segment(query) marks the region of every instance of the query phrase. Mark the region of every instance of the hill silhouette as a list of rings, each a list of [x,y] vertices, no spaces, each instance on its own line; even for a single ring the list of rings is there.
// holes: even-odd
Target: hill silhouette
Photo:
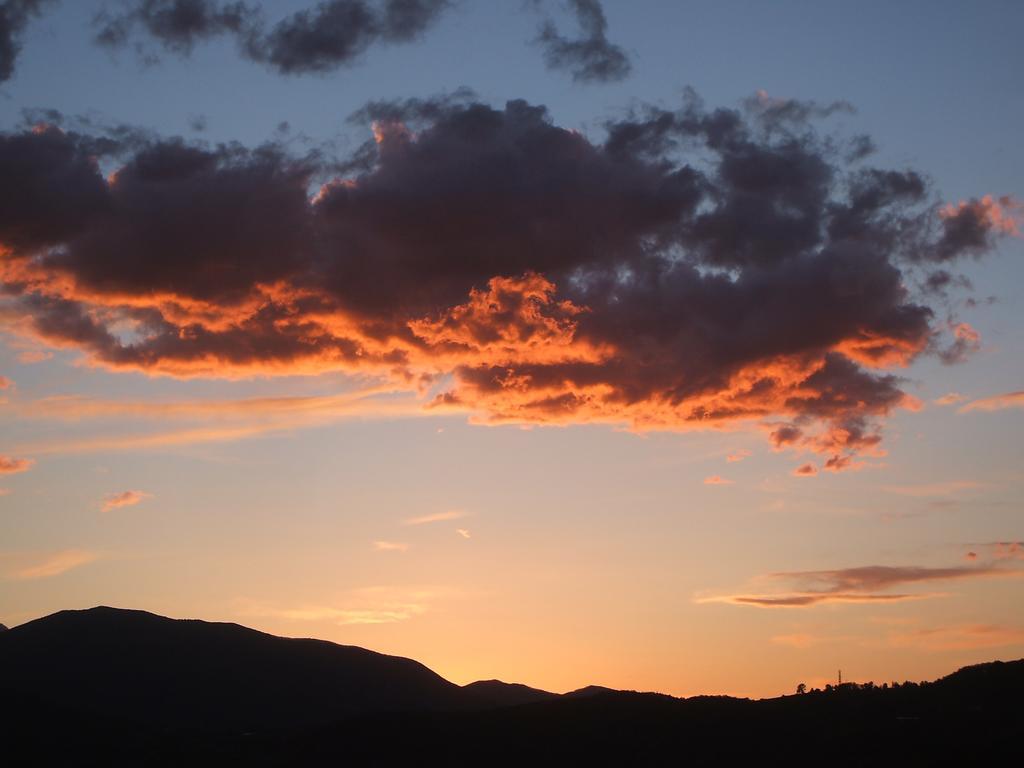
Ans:
[[[558,694],[536,689],[519,683],[508,683],[497,680],[481,680],[464,686],[463,690],[472,695],[479,706],[503,707],[534,703],[558,698]]]
[[[100,607],[81,611],[63,611],[8,630],[0,643],[0,679],[6,687],[36,694],[47,701],[108,716],[178,726],[200,726],[212,729],[278,727],[317,724],[364,712],[459,708],[467,698],[460,689],[416,661],[320,640],[279,638],[234,624],[170,619],[141,611]]]
[[[352,765],[436,762],[453,765],[620,763],[625,764],[779,764],[898,765],[979,764],[1008,750],[1019,755],[1019,739],[1024,730],[1024,660],[970,666],[934,682],[885,686],[846,684],[841,688],[755,701],[716,695],[680,699],[660,694],[616,691],[594,685],[563,696],[493,679],[459,687],[414,661],[323,641],[279,638],[236,625],[164,618],[140,611],[97,608],[62,612],[0,632],[0,720],[6,727],[0,755],[30,748],[34,764],[115,765]]]

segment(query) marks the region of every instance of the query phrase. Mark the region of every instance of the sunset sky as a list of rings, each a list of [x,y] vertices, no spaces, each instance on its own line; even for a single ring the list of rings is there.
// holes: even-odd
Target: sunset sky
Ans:
[[[680,694],[776,695],[835,680],[931,679],[973,662],[1024,657],[1024,112],[1021,2],[661,2],[657,0],[248,0],[8,0],[0,3],[0,621],[10,627],[61,609],[108,605],[246,625],[280,635],[321,638],[415,658],[457,684],[493,677],[562,692],[590,684]]]

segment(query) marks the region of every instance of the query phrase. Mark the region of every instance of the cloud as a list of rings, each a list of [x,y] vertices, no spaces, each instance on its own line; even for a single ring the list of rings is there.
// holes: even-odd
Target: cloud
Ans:
[[[123,47],[140,33],[153,39],[167,52],[188,56],[198,42],[226,36],[236,40],[243,55],[286,75],[329,72],[354,64],[371,46],[411,42],[434,25],[452,3],[448,0],[325,0],[308,9],[297,11],[267,28],[261,6],[245,2],[210,0],[132,0],[121,13],[103,12],[96,17],[96,42],[111,48]]]
[[[1012,408],[1024,408],[1024,391],[1013,392],[977,399],[961,407],[958,412],[962,413],[977,411],[994,411]]]
[[[36,462],[32,459],[18,458],[0,455],[0,475],[7,474],[14,474],[28,471]]]
[[[0,376],[0,390],[9,390],[14,389],[15,385],[12,380],[4,376]]]
[[[341,626],[389,624],[408,621],[426,613],[438,602],[457,598],[461,593],[450,588],[429,585],[405,587],[369,587],[350,590],[344,597],[333,604],[306,604],[286,607],[272,606],[257,601],[247,600],[238,600],[238,615],[270,617],[299,622],[330,622]]]
[[[986,624],[965,624],[949,626],[917,629],[911,631],[890,633],[888,637],[889,646],[903,648],[911,648],[934,652],[968,650],[1002,647],[1014,645],[1024,645],[1024,628],[1020,627]]]
[[[151,498],[151,494],[141,491],[131,490],[121,492],[109,495],[104,498],[101,508],[102,512],[108,512],[119,508],[137,505],[146,499]]]
[[[817,468],[812,463],[806,463],[793,470],[792,475],[799,477],[806,477],[815,476],[818,472]]]
[[[461,537],[465,539],[471,539],[471,534],[469,530],[462,528],[457,528],[456,533]]]
[[[189,54],[197,42],[230,33],[239,33],[256,18],[256,9],[242,2],[219,2],[215,0],[128,0],[120,13],[101,12],[94,18],[97,43],[114,49],[126,45],[136,28],[140,28],[169,51],[185,55]]]
[[[919,257],[938,262],[952,260],[964,254],[979,255],[992,248],[994,237],[1001,235],[1020,236],[1020,224],[1024,217],[1024,204],[1009,196],[995,197],[987,194],[979,199],[975,198],[944,206],[940,211],[942,234],[934,249],[922,253]]]
[[[830,603],[883,603],[925,599],[939,596],[934,593],[912,593],[887,591],[902,586],[978,578],[1020,577],[1023,571],[991,565],[975,565],[938,568],[915,566],[880,566],[876,565],[833,570],[772,573],[760,578],[765,582],[788,584],[792,587],[787,591],[774,591],[758,593],[738,593],[697,598],[698,603],[720,602],[766,608],[801,608]]]
[[[372,543],[377,551],[390,551],[404,552],[409,549],[409,544],[402,542],[398,542],[379,540]]]
[[[952,342],[944,349],[939,352],[939,359],[946,364],[956,364],[966,361],[969,356],[981,348],[981,338],[979,333],[967,323],[952,323]]]
[[[369,419],[408,418],[426,415],[422,402],[414,397],[394,397],[393,387],[383,390],[373,387],[339,395],[165,402],[149,401],[113,401],[69,396],[46,398],[23,404],[18,411],[23,417],[72,421],[126,417],[136,421],[149,420],[162,422],[177,420],[202,422],[202,426],[138,433],[124,433],[73,440],[66,438],[24,446],[37,454],[55,454],[157,449],[247,439],[329,424],[344,419]]]
[[[746,449],[741,449],[726,456],[726,461],[730,463],[740,462],[751,455],[751,451]]]
[[[455,520],[466,516],[465,512],[458,510],[450,510],[442,512],[432,513],[406,519],[403,523],[404,525],[413,526],[428,524],[436,522]]]
[[[583,83],[619,81],[624,79],[631,73],[632,65],[624,50],[607,39],[607,22],[600,0],[568,0],[568,4],[583,35],[576,39],[570,39],[559,33],[552,20],[547,19],[542,23],[537,42],[543,49],[545,62],[550,69],[569,71],[574,81]]]
[[[247,615],[271,616],[292,621],[327,621],[342,626],[387,624],[405,621],[426,612],[427,606],[417,603],[399,603],[379,607],[357,608],[341,608],[317,605],[305,605],[293,608],[271,609],[249,609]]]
[[[11,491],[10,490],[9,488],[0,488],[0,497],[4,496],[9,495]]]
[[[975,561],[980,557],[990,561],[1012,561],[1019,560],[1024,561],[1024,541],[1006,540],[1008,541],[988,542],[971,544],[972,551],[968,552],[966,556]]]
[[[805,633],[794,633],[792,634],[773,636],[770,642],[803,650],[819,644],[824,640],[820,637]]]
[[[18,55],[21,49],[21,38],[25,28],[32,17],[40,15],[46,6],[51,4],[52,0],[6,0],[0,4],[0,83],[7,81],[13,76]]]
[[[862,167],[839,152],[840,138],[819,134],[812,122],[833,108],[782,100],[709,111],[690,93],[677,111],[647,108],[608,124],[596,139],[554,124],[545,108],[515,100],[497,109],[461,92],[444,98],[370,103],[357,115],[375,135],[346,160],[291,156],[282,145],[212,147],[130,132],[44,127],[0,135],[0,160],[7,171],[0,183],[0,322],[8,332],[39,345],[78,351],[89,365],[153,375],[230,378],[344,372],[428,396],[432,413],[458,412],[484,424],[611,424],[639,431],[773,424],[773,445],[827,455],[833,468],[856,468],[855,455],[879,455],[883,421],[896,409],[916,406],[896,372],[922,354],[939,354],[949,324],[933,324],[936,310],[908,288],[930,249],[939,248],[942,222],[920,174]],[[120,164],[115,173],[101,174],[97,158]],[[993,243],[1006,229],[986,218]]]
[[[96,553],[83,550],[69,549],[50,554],[21,563],[6,573],[7,578],[13,580],[32,580],[57,576],[77,567],[96,561],[100,556]],[[14,559],[23,560],[26,558],[20,557]]]
[[[963,401],[968,398],[966,396],[958,392],[951,392],[938,398],[933,401],[936,405],[945,406],[954,405]]]
[[[913,485],[891,486],[885,486],[883,490],[900,495],[914,497],[921,497],[952,496],[967,491],[983,488],[983,484],[973,481],[955,480]]]
[[[728,485],[733,484],[734,481],[724,478],[718,475],[713,475],[705,478],[703,482],[706,485]]]
[[[373,44],[406,42],[416,39],[424,31],[433,25],[450,4],[447,0],[386,0],[379,6],[358,0],[329,0],[318,4],[314,11],[301,11],[280,22],[268,32],[250,33],[245,44],[246,54],[254,60],[266,63],[283,74],[293,74],[330,71],[351,63]]]

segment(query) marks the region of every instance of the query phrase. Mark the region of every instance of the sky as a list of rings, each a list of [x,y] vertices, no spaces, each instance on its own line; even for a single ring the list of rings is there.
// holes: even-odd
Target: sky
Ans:
[[[346,0],[225,3],[212,0],[6,0],[0,7],[0,621],[10,627],[62,609],[109,605],[242,624],[284,636],[317,637],[417,659],[457,684],[492,677],[561,692],[591,684],[672,693],[771,696],[835,681],[930,680],[973,662],[1024,657],[1024,487],[1020,443],[1024,419],[1024,165],[1019,2],[949,3]]]

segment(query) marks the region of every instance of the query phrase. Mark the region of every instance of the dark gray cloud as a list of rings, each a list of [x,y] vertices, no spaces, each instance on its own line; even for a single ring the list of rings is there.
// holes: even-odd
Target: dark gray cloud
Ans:
[[[773,573],[765,577],[770,581],[788,583],[792,587],[790,591],[780,593],[736,594],[704,599],[704,602],[722,602],[766,608],[787,607],[808,607],[825,603],[860,603],[895,602],[925,598],[935,596],[927,593],[895,593],[887,590],[908,585],[986,578],[1017,577],[1021,572],[1017,569],[1002,567],[993,564],[946,567],[898,566],[866,566],[832,570]]]
[[[127,44],[138,27],[159,43],[164,49],[180,54],[189,54],[196,43],[229,33],[239,33],[256,19],[257,9],[242,2],[221,2],[217,0],[130,0],[122,3],[122,9],[116,13],[104,8],[95,18],[97,42],[108,47],[119,47]]]
[[[243,54],[284,74],[325,73],[350,65],[375,44],[410,42],[433,25],[450,5],[449,0],[325,0],[310,8],[295,13],[268,27],[265,17],[265,6],[254,3],[217,0],[127,0],[119,11],[104,10],[96,18],[96,39],[100,44],[115,48],[128,44],[139,33],[158,42],[164,50],[181,55],[189,54],[196,43],[222,36],[235,37]]]
[[[0,244],[11,252],[3,260],[4,314],[46,341],[80,348],[102,365],[161,373],[231,375],[252,371],[368,370],[429,383],[442,375],[452,382],[435,405],[467,407],[494,421],[559,422],[608,421],[646,427],[682,428],[742,420],[773,424],[772,443],[822,453],[828,470],[855,467],[854,456],[878,451],[881,421],[906,401],[902,380],[888,371],[924,354],[941,354],[943,334],[971,343],[969,328],[937,319],[929,291],[912,292],[913,277],[951,249],[944,225],[962,209],[939,209],[924,176],[911,170],[864,167],[840,140],[813,127],[829,110],[810,106],[708,110],[691,97],[677,110],[650,109],[609,124],[600,140],[554,125],[544,107],[513,100],[497,109],[462,91],[445,98],[368,104],[355,118],[375,135],[349,158],[295,157],[276,143],[253,149],[153,137],[121,127],[91,131],[73,123],[0,135],[0,162],[13,171],[0,180]],[[988,248],[1010,226],[990,208],[980,220]],[[121,164],[105,178],[96,156]],[[956,256],[976,256],[974,245]]]
[[[21,37],[30,19],[41,14],[46,5],[50,5],[54,0],[3,0],[0,4],[0,83],[9,80],[14,74],[17,57],[21,49]]]
[[[407,42],[414,39],[436,21],[449,4],[446,0],[386,0],[381,6],[358,0],[329,0],[319,4],[312,10],[299,12],[277,24],[267,32],[259,31],[250,34],[245,45],[246,53],[255,60],[266,63],[285,74],[295,74],[331,71],[354,61],[373,44]]]
[[[581,35],[577,38],[569,38],[560,33],[552,20],[547,18],[542,24],[537,41],[542,49],[548,68],[569,71],[575,81],[585,83],[618,81],[628,77],[632,68],[631,62],[623,49],[607,39],[607,21],[599,0],[568,0],[568,5],[576,19]]]

